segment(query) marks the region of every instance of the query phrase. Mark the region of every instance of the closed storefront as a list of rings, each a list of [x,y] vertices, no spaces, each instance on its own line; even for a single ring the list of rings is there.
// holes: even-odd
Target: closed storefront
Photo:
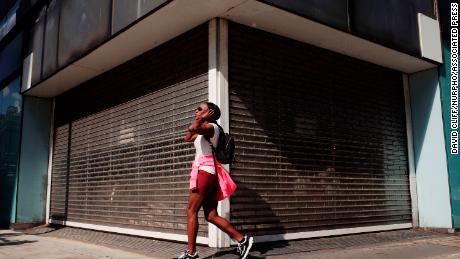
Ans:
[[[265,235],[412,223],[409,185],[403,85],[401,73],[285,38],[230,22],[229,29],[229,78],[230,132],[236,139],[236,163],[231,166],[231,173],[238,185],[238,190],[230,200],[230,220],[241,230],[259,235]],[[207,26],[203,25],[100,76],[56,98],[51,198],[51,218],[55,220],[185,235],[188,177],[194,151],[192,145],[184,143],[183,136],[196,104],[208,99]],[[199,237],[208,237],[208,225],[200,213]]]
[[[236,139],[236,163],[231,167],[232,176],[238,183],[239,189],[231,199],[231,220],[239,229],[261,235],[265,235],[407,223],[412,223],[408,170],[406,126],[402,73],[292,40],[232,23],[229,27],[229,64],[230,132]]]
[[[208,28],[206,24],[192,30],[81,85],[56,98],[54,144],[53,153],[50,216],[53,220],[102,226],[117,227],[167,233],[185,234],[188,179],[190,167],[194,157],[193,145],[182,140],[197,105],[208,98],[208,57]],[[206,237],[209,231],[201,213],[199,236]]]
[[[235,138],[235,162],[225,166],[238,186],[236,192],[217,206],[218,214],[227,219],[243,234],[254,234],[256,242],[264,242],[413,228],[452,228],[452,198],[448,184],[451,177],[444,150],[450,135],[441,126],[447,122],[442,114],[442,79],[449,60],[442,55],[445,51],[438,1],[394,1],[382,12],[382,1],[349,0],[339,4],[329,1],[232,0],[228,1],[136,0],[52,0],[48,1],[6,1],[0,8],[0,84],[4,99],[0,117],[5,145],[0,148],[0,170],[4,181],[1,225],[23,227],[48,223],[108,232],[187,242],[187,215],[190,173],[195,154],[194,146],[183,139],[200,103],[208,101],[220,106],[219,124]],[[231,247],[231,238],[205,219],[200,210],[197,243],[217,247]],[[12,117],[17,141],[8,141]]]

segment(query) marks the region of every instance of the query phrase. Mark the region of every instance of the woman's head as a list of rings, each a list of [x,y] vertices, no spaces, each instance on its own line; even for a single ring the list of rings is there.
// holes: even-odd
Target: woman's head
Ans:
[[[209,120],[210,122],[214,122],[218,120],[220,118],[221,114],[220,108],[218,106],[211,102],[202,102],[198,107],[195,112],[195,118],[199,118],[209,110],[213,110],[214,112],[212,116]]]

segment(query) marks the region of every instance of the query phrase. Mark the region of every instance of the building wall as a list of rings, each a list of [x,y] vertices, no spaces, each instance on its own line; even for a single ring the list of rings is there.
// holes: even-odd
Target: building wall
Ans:
[[[452,226],[448,174],[447,170],[445,144],[441,103],[439,82],[437,68],[413,74],[409,76],[412,115],[414,147],[419,215],[419,221],[420,227],[451,228]]]
[[[54,143],[62,143],[63,163],[64,174],[60,176],[64,187],[63,198],[67,202],[71,193],[69,193],[72,164],[68,159],[72,157],[72,141],[79,141],[80,135],[74,135],[73,131],[77,131],[75,125],[81,126],[86,137],[94,137],[90,124],[90,120],[98,120],[99,113],[105,112],[119,105],[126,105],[126,107],[138,107],[137,99],[172,86],[184,87],[189,86],[186,84],[203,86],[207,83],[204,76],[207,71],[201,57],[207,57],[206,48],[200,48],[205,45],[206,34],[203,30],[196,34],[200,34],[199,41],[194,39],[189,42],[182,37],[178,40],[169,43],[168,47],[164,46],[155,51],[129,62],[99,77],[95,78],[75,89],[57,98],[56,131],[58,138]],[[35,60],[33,70],[33,84],[37,83],[51,75],[59,69],[74,61],[102,42],[106,40],[143,15],[166,3],[166,1],[155,1],[147,2],[139,0],[135,1],[136,5],[128,4],[128,0],[98,1],[99,2],[70,0],[68,1],[50,1],[49,5],[42,10],[40,19],[35,19],[36,23],[26,33],[29,39],[25,47],[27,54],[35,53]],[[352,18],[346,17],[338,25],[333,21],[328,23],[335,27],[350,31],[356,35],[414,55],[419,56],[419,49],[414,20],[413,10],[420,10],[429,16],[434,17],[434,11],[431,5],[431,1],[420,0],[401,4],[399,1],[391,1],[392,9],[401,11],[401,15],[395,15],[404,20],[387,19],[392,22],[381,24],[374,20],[380,20],[376,14],[381,14],[387,18],[395,13],[388,7],[389,13],[381,12],[380,5],[366,1],[347,1],[346,9],[352,7]],[[426,86],[429,81],[421,82],[426,79],[422,74],[411,76],[411,89],[414,95],[413,100],[414,106],[414,128],[420,126],[414,134],[416,138],[416,162],[418,167],[419,183],[422,189],[419,198],[424,198],[422,207],[425,226],[447,226],[444,213],[447,207],[443,202],[436,204],[442,211],[441,215],[433,216],[428,212],[432,205],[431,197],[426,198],[427,185],[431,180],[430,171],[437,170],[444,176],[443,160],[441,152],[436,154],[439,159],[434,163],[430,161],[432,151],[426,150],[426,145],[431,145],[431,141],[437,140],[439,134],[437,108],[437,92],[432,92],[434,86]],[[284,50],[284,41],[275,41],[275,43],[271,42],[266,57],[271,57],[261,61],[250,55],[243,54],[235,52],[233,60],[241,59],[241,74],[234,73],[234,79],[244,85],[241,89],[254,87],[254,81],[267,83],[260,88],[268,96],[262,97],[268,100],[285,89],[279,85],[297,85],[297,81],[291,78],[281,84],[280,80],[293,71],[277,70],[279,65],[288,62],[299,62],[303,64],[309,60],[295,59],[287,61],[287,57],[297,56],[290,50]],[[384,177],[378,180],[375,188],[385,189],[396,181],[398,199],[396,203],[382,202],[383,212],[387,214],[389,210],[398,211],[398,220],[388,220],[396,223],[408,221],[407,214],[409,201],[405,200],[408,195],[406,180],[407,166],[405,144],[402,140],[403,133],[390,130],[389,135],[375,141],[384,143],[382,147],[376,148],[377,156],[370,158],[372,167],[377,162],[379,170],[395,172],[398,179]],[[317,79],[328,87],[318,89],[321,96],[329,96],[324,114],[332,115],[318,124],[325,123],[328,132],[331,127],[336,127],[336,118],[340,121],[340,111],[344,107],[331,105],[339,96],[333,95],[330,89],[349,84],[353,86],[362,78],[357,71],[365,71],[354,60],[340,57],[342,66],[346,67],[356,65],[355,70],[351,72],[341,68],[334,71],[342,76],[338,79],[329,77],[327,72],[322,71],[321,78]],[[327,147],[321,147],[318,154],[314,154],[320,164],[315,166],[315,170],[319,169],[327,171],[321,173],[321,177],[325,175],[337,173],[336,159],[340,150],[337,145],[327,137]],[[18,209],[19,220],[27,221],[39,209],[27,206],[26,196],[31,193],[25,192],[17,197],[22,203]],[[300,132],[311,130],[307,116],[294,121],[281,121],[278,130],[283,130],[293,125],[302,129],[295,128]],[[380,83],[386,86],[390,84],[400,86],[395,72],[380,68],[373,67],[371,73],[378,71],[387,76]],[[456,161],[448,157],[451,174],[451,188],[456,192],[452,192],[452,202],[457,201],[456,184]],[[320,63],[319,67],[330,67],[335,61],[336,56],[328,52],[324,52],[324,57],[313,56]],[[12,69],[6,66],[0,66],[0,79],[8,78],[18,67],[20,63],[15,57],[15,63],[5,62],[14,65]],[[273,103],[278,102],[279,112],[285,109],[282,105],[282,96],[266,105],[270,108],[274,108]],[[0,57],[0,65],[9,59],[4,57],[13,52],[7,51],[8,47],[1,50]],[[398,114],[396,120],[388,122],[395,128],[403,124],[403,117]],[[258,53],[259,47],[267,42],[252,38],[254,45],[254,53]],[[322,3],[316,2],[320,11],[336,6]],[[25,188],[25,190],[34,190],[28,188],[31,182],[20,180],[19,188]],[[271,120],[279,120],[271,115],[256,122],[264,124]],[[285,153],[278,150],[281,162],[285,159],[289,160],[289,151]],[[24,164],[22,177],[30,173],[30,165]],[[305,16],[318,20],[331,18],[318,17],[316,12]],[[249,82],[239,77],[249,72],[253,78]],[[296,13],[302,12],[294,4],[294,8],[284,6],[284,8]],[[445,187],[442,182],[443,177],[434,179],[439,188]],[[245,217],[244,213],[239,214],[238,209],[245,210],[244,206],[234,210],[234,216]],[[389,143],[393,141],[397,142],[397,150],[391,150]],[[234,92],[233,99],[235,106],[241,96]],[[176,225],[175,225],[177,233],[183,233],[183,226]],[[438,198],[442,199],[447,197],[445,191],[441,191]],[[26,162],[32,154],[24,153],[22,157]],[[429,115],[425,115],[427,102],[431,108]],[[333,132],[334,137],[342,138],[341,132]],[[202,100],[201,94],[189,104]],[[401,112],[400,103],[396,103],[394,108]],[[82,13],[88,18],[84,21],[79,18]],[[278,1],[264,1],[272,4],[279,5]],[[19,33],[15,40],[20,41],[23,36]],[[266,71],[260,71],[264,67],[274,65]],[[15,215],[14,207],[10,212],[5,214]],[[369,80],[362,85],[374,85]],[[301,163],[293,160],[287,162],[292,164]],[[16,199],[9,197],[5,200],[10,200],[14,203]],[[363,63],[362,67],[366,68],[371,64]],[[293,73],[297,79],[304,76]],[[382,162],[387,160],[393,163],[388,165]],[[11,69],[6,72],[4,77],[2,73],[4,69]],[[386,131],[383,126],[376,131]],[[185,174],[185,167],[180,168],[181,172]],[[37,177],[42,174],[34,174],[31,179]],[[65,214],[69,212],[69,207],[65,207]],[[313,149],[307,151],[312,153],[318,152]],[[241,177],[241,181],[252,181]],[[274,215],[275,225],[279,223]],[[457,213],[454,205],[454,218]],[[132,223],[139,226],[145,223]],[[326,183],[328,188],[334,184]],[[161,51],[165,51],[165,54],[157,54]],[[357,155],[356,159],[365,159]],[[275,168],[281,171],[287,168]],[[140,107],[137,112],[144,112]],[[243,196],[236,196],[236,201]],[[204,90],[198,86],[197,91]],[[172,98],[179,100],[178,95]],[[307,8],[308,12],[315,8]],[[368,126],[365,122],[358,122],[362,124]],[[297,186],[305,186],[303,182]],[[20,48],[15,48],[17,54]],[[182,51],[176,54],[178,48]],[[395,89],[394,97],[398,95]],[[301,128],[307,124],[307,129]],[[361,182],[358,184],[370,184],[368,183]],[[310,50],[303,50],[310,54]],[[173,105],[180,105],[175,101]],[[180,123],[179,128],[185,126]],[[43,158],[36,160],[43,162]],[[378,206],[374,202],[371,206]],[[315,0],[308,4],[313,5]],[[421,88],[417,85],[426,85]],[[382,115],[383,121],[387,118]],[[183,156],[190,157],[189,153]],[[333,167],[330,163],[333,158]],[[296,93],[297,88],[291,92]],[[430,103],[431,96],[434,101]],[[39,122],[45,124],[46,120]],[[207,232],[201,228],[202,233]],[[441,86],[443,86],[442,79],[441,75]],[[158,77],[162,80],[155,81]],[[286,111],[291,111],[289,106]],[[125,123],[122,119],[121,126]],[[254,95],[254,101],[258,98]],[[320,109],[320,115],[324,111]],[[362,151],[356,151],[359,155]],[[38,166],[44,168],[44,164]],[[185,215],[177,215],[182,218]],[[184,151],[179,148],[178,152]],[[408,16],[406,10],[410,11]],[[439,94],[444,95],[446,91]],[[370,221],[371,225],[376,223]],[[345,4],[340,6],[345,8]],[[37,184],[41,181],[33,182]],[[362,16],[358,17],[359,12]],[[247,35],[242,36],[251,38]],[[26,147],[28,143],[24,142]],[[312,226],[313,229],[318,226]]]
[[[4,49],[0,50],[0,83],[5,80],[8,80],[14,72],[16,72],[21,66],[21,58],[22,38],[22,34],[18,34]]]
[[[439,69],[439,80],[441,95],[441,101],[443,117],[443,125],[445,138],[447,162],[449,175],[450,196],[451,200],[452,212],[453,227],[458,228],[460,227],[460,161],[459,154],[451,154],[451,132],[453,131],[450,124],[451,118],[451,99],[450,66],[450,47],[444,45],[443,50],[443,54],[444,64]]]
[[[421,13],[434,19],[436,19],[434,4],[434,0],[415,0],[407,1],[391,0],[379,1],[357,0],[346,0],[341,1],[333,0],[259,0],[259,1],[271,4],[283,9],[320,22],[385,46],[418,56],[420,55],[420,49],[417,18],[417,13]]]
[[[460,228],[460,154],[451,154],[451,134],[455,130],[451,128],[451,95],[452,91],[451,86],[451,45],[450,36],[451,32],[450,28],[450,5],[451,1],[441,0],[439,3],[443,48],[443,59],[444,63],[439,67],[439,78],[441,97],[441,102],[443,113],[444,131],[446,147],[447,161],[449,176],[449,183],[451,194],[452,217],[453,227]]]
[[[32,77],[31,82],[32,86],[51,76],[60,69],[65,67],[89,52],[100,44],[110,39],[110,37],[126,27],[141,17],[159,7],[167,1],[163,0],[148,1],[140,0],[133,0],[129,1],[123,0],[101,0],[97,1],[85,0],[69,0],[65,1],[55,0],[51,0],[48,5],[42,7],[33,24],[28,30],[29,41],[26,50],[25,57],[31,57],[32,63]]]
[[[14,223],[16,214],[17,172],[19,161],[19,143],[21,134],[22,97],[20,94],[20,88],[21,80],[19,70],[21,68],[22,60],[23,34],[19,32],[5,36],[12,29],[16,22],[16,12],[18,5],[8,1],[2,1],[0,9],[0,91],[0,196],[0,225],[8,226],[10,223]]]
[[[15,222],[16,208],[17,171],[19,162],[21,121],[22,109],[22,97],[20,94],[20,78],[17,78],[0,89],[0,199],[0,225],[4,225],[8,226],[11,223]]]
[[[33,53],[32,71],[32,87],[47,79],[63,68],[87,54],[99,45],[107,41],[142,17],[167,5],[173,1],[159,0],[101,0],[97,1],[83,0],[69,0],[63,1],[54,0],[50,1],[36,1],[34,16],[20,18],[36,23],[29,28],[23,28],[30,38],[23,60],[32,60],[27,58]],[[420,49],[418,36],[417,13],[421,13],[435,19],[433,0],[399,1],[395,0],[381,1],[366,1],[358,0],[336,1],[307,1],[291,0],[287,1],[263,0],[262,2],[308,18],[366,39],[420,58]],[[210,19],[223,13],[219,11],[205,18]],[[203,6],[206,7],[204,2],[200,2]]]
[[[16,223],[45,223],[46,192],[48,181],[48,167],[51,114],[51,100],[25,96],[24,101],[23,123],[22,132],[20,162],[18,181],[17,208],[17,212]]]

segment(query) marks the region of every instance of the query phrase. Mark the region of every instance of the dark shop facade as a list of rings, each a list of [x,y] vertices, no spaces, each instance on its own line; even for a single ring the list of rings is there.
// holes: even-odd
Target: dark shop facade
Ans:
[[[219,213],[229,219],[240,230],[254,234],[258,242],[421,227],[452,229],[460,224],[457,219],[460,195],[455,194],[456,187],[451,180],[458,172],[449,167],[445,110],[449,108],[442,89],[447,52],[439,9],[443,1],[421,0],[391,1],[339,0],[332,1],[214,0],[99,0],[6,0],[0,4],[0,175],[0,223],[8,227],[50,223],[88,229],[181,241],[186,241],[186,211],[188,199],[188,182],[195,151],[193,145],[182,140],[198,104],[208,100],[220,106],[222,111],[221,124],[236,140],[236,162],[227,167],[238,188],[233,196],[219,203]],[[200,211],[198,242],[215,247],[230,246],[230,239],[207,221]]]

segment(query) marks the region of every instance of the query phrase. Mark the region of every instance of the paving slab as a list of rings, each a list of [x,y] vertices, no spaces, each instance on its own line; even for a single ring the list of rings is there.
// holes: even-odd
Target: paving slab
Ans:
[[[80,241],[36,235],[31,235],[9,230],[0,230],[0,258],[9,259],[113,259],[142,259],[153,258],[150,256],[140,254],[93,244],[85,243]]]
[[[302,259],[306,258],[313,259],[357,259],[361,258],[384,259],[439,259],[443,258],[460,259],[460,239],[459,235],[454,237],[444,237],[406,242],[393,242],[382,244],[378,244],[338,249],[333,249],[317,251],[306,253],[298,253],[286,255],[271,256],[266,258],[275,259]]]

